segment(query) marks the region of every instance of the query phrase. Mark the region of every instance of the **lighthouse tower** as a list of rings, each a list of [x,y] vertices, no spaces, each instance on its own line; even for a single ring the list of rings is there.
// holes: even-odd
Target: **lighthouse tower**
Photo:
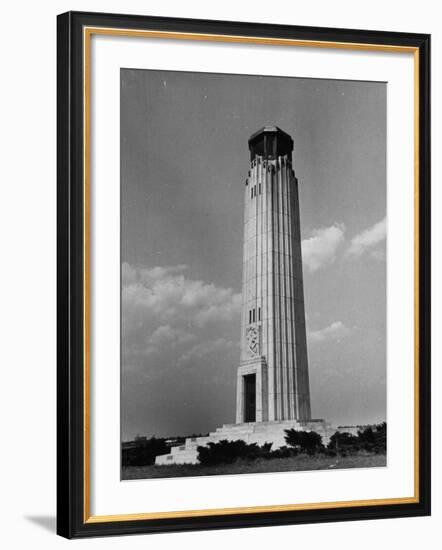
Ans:
[[[311,418],[301,247],[298,184],[292,164],[293,139],[278,127],[264,127],[249,138],[250,168],[245,183],[244,208],[244,228],[241,342],[241,359],[237,374],[237,396],[236,423],[295,420],[305,421]]]
[[[250,168],[245,183],[242,311],[240,365],[237,372],[236,424],[225,424],[206,436],[186,438],[184,445],[172,447],[170,454],[157,456],[155,464],[173,464],[198,463],[198,447],[226,440],[242,440],[248,443],[272,443],[272,449],[285,446],[286,429],[315,431],[321,435],[325,445],[336,429],[322,419],[312,419],[311,414],[304,301],[298,187],[292,163],[293,139],[278,127],[264,127],[249,138]]]

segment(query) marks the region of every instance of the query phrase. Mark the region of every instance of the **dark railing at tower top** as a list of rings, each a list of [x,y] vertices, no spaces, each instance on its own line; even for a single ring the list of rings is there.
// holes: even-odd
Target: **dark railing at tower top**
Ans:
[[[290,160],[293,149],[293,141],[290,135],[289,135],[278,127],[263,127],[251,136],[249,140],[250,160],[253,161],[257,155],[269,159],[274,159],[280,156],[287,155]]]

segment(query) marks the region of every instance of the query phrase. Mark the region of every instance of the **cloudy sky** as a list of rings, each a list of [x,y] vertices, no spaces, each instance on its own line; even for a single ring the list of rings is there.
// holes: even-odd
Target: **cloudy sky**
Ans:
[[[299,182],[302,242],[312,408],[312,415],[340,425],[384,421],[386,413],[386,178],[386,84],[382,83],[206,74],[125,69],[121,71],[121,190],[122,332],[122,436],[126,441],[139,433],[149,436],[202,433],[234,421],[236,371],[239,364],[239,341],[242,267],[243,187],[249,164],[248,137],[263,125],[278,125],[294,138],[294,166]]]

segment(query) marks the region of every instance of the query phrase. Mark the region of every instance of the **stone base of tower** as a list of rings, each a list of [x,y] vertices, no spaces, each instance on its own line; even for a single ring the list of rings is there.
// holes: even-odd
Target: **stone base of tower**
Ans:
[[[159,465],[184,464],[198,464],[198,454],[197,447],[206,445],[211,442],[216,443],[223,440],[242,440],[249,444],[254,443],[261,445],[265,443],[272,443],[272,450],[285,446],[285,430],[291,429],[307,431],[315,431],[321,435],[323,444],[326,446],[330,438],[337,430],[324,420],[297,421],[289,420],[287,421],[265,422],[255,422],[232,424],[226,424],[212,432],[208,436],[192,438],[187,438],[184,445],[180,446],[172,447],[170,454],[157,456],[154,464]]]

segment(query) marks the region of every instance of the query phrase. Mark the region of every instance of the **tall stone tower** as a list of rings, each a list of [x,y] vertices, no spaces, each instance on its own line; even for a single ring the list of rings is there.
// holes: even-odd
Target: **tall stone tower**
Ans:
[[[278,127],[264,127],[249,138],[250,168],[245,183],[244,231],[241,342],[241,359],[237,375],[237,396],[236,423],[297,420],[308,421],[311,417],[301,249],[298,186],[292,163],[293,139]]]
[[[249,443],[272,443],[272,450],[287,445],[285,438],[287,429],[315,431],[321,435],[325,446],[336,429],[322,419],[311,419],[301,252],[298,184],[292,165],[293,139],[278,127],[264,127],[249,138],[251,165],[245,184],[244,246],[243,259],[243,299],[241,333],[241,359],[237,374],[236,424],[225,424],[206,436],[186,438],[185,444],[171,448],[171,454],[156,456],[155,464],[198,464],[198,447],[225,440],[234,441],[239,439]]]

